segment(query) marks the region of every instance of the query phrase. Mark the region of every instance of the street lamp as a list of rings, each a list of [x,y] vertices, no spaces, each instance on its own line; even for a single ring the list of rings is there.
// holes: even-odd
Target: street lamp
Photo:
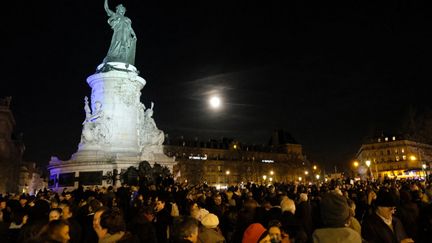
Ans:
[[[422,164],[423,173],[425,180],[426,178],[426,172],[425,172],[427,165],[426,164]]]
[[[318,179],[319,181],[320,176],[318,173],[316,176],[317,181]]]
[[[370,173],[372,178],[373,178],[371,168],[370,170],[371,161],[370,160],[366,160],[365,162],[368,168],[368,170]]]
[[[228,187],[229,184],[229,177],[230,171],[228,170],[224,173],[226,173],[226,183]]]
[[[270,176],[269,181],[272,182],[273,178],[271,177]]]
[[[370,168],[371,162],[370,160],[366,160],[365,162],[368,168],[369,166]]]
[[[358,161],[354,161],[353,164],[353,165],[356,169],[359,165]]]
[[[298,177],[298,180],[301,181],[302,181],[302,177]]]
[[[274,173],[274,171],[270,171],[270,175],[273,175]]]
[[[307,171],[304,172],[306,176],[307,175],[310,173]]]
[[[264,181],[266,180],[267,176],[266,175],[262,175],[264,176],[262,177]]]
[[[317,168],[317,166],[315,164],[313,167],[313,170],[316,170]]]

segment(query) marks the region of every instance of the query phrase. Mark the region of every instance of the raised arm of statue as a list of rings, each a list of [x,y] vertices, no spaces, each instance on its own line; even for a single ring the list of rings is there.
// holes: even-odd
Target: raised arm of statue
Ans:
[[[115,14],[111,9],[110,11],[108,4],[108,0],[106,0],[104,1],[104,5],[105,11],[106,11],[108,16],[110,17]]]

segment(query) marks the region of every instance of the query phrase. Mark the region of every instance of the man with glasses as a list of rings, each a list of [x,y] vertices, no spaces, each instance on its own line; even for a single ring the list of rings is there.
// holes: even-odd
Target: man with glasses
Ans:
[[[386,189],[383,189],[378,192],[377,197],[375,203],[376,208],[374,213],[368,216],[365,220],[362,225],[362,236],[367,242],[372,243],[376,242],[383,243],[406,243],[415,242],[410,238],[408,238],[406,234],[403,226],[400,220],[393,215],[396,210],[396,199],[394,194],[390,191]]]

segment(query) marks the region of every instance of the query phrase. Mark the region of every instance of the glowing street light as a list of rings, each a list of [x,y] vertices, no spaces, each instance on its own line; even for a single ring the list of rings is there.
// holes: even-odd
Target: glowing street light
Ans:
[[[427,168],[427,165],[426,164],[422,164],[422,168],[425,169]]]
[[[301,181],[302,181],[302,177],[298,177],[298,180]]]
[[[273,175],[274,173],[274,171],[270,171],[270,175]]]
[[[317,168],[317,166],[315,164],[313,167],[313,170],[316,170]]]
[[[307,175],[310,173],[307,171],[304,172],[306,176]]]
[[[269,181],[272,182],[273,180],[272,176],[271,178],[270,176]]]
[[[266,180],[267,178],[267,176],[265,175],[263,175],[263,180]]]
[[[229,175],[230,173],[230,171],[228,169],[226,172],[226,175]]]
[[[371,162],[372,161],[369,160],[365,161],[365,162],[368,168],[369,166],[370,168],[371,163]]]
[[[412,161],[413,161],[417,160],[416,156],[412,155],[410,157],[411,162]]]
[[[359,162],[358,161],[354,161],[353,164],[353,165],[356,169],[359,165]]]
[[[319,181],[320,176],[318,173],[316,176],[317,181],[318,179]]]

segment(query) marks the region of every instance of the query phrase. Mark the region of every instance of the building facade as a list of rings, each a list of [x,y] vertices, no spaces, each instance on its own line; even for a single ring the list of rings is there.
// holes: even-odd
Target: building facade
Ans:
[[[383,178],[387,177],[392,178],[412,178],[425,177],[429,170],[432,160],[432,145],[422,143],[407,139],[402,136],[380,136],[369,141],[361,146],[356,157],[359,165],[368,169],[369,175],[375,178]]]
[[[300,177],[306,178],[304,174],[305,168],[309,168],[309,163],[303,154],[302,145],[296,142],[291,138],[289,134],[279,130],[274,132],[272,137],[268,145],[247,145],[233,139],[228,139],[201,141],[197,139],[189,140],[182,138],[167,141],[167,143],[164,147],[165,153],[169,156],[174,156],[178,163],[175,169],[177,180],[182,181],[187,181],[192,184],[205,183],[218,187],[250,182],[261,183],[286,182],[296,180]]]
[[[22,160],[25,148],[24,144],[20,135],[16,135],[14,131],[15,127],[15,120],[12,112],[10,108],[11,102],[11,97],[7,97],[0,99],[0,179],[0,193],[32,193],[36,190],[46,188],[46,182],[41,176],[42,174],[40,168],[36,167],[36,163],[28,163]]]

